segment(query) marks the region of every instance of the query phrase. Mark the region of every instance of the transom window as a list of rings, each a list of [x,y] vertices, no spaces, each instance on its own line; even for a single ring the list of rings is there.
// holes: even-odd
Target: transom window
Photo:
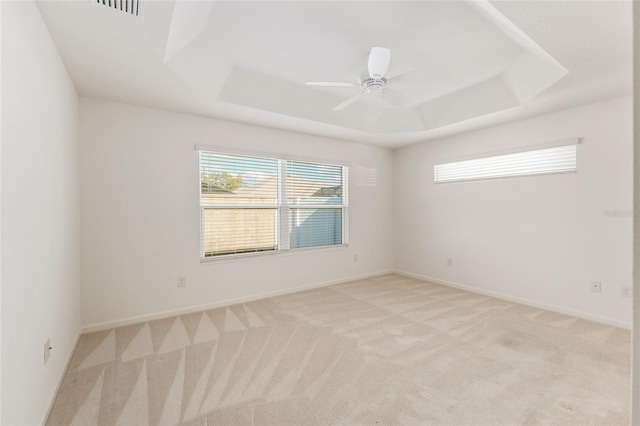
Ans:
[[[457,161],[439,162],[434,165],[434,183],[443,183],[537,175],[564,173],[575,173],[577,169],[577,146],[579,138],[555,142],[549,147],[541,147],[497,155],[488,155]]]
[[[236,155],[200,150],[201,259],[264,252],[274,252],[299,249],[346,245],[347,241],[347,166],[272,158]]]

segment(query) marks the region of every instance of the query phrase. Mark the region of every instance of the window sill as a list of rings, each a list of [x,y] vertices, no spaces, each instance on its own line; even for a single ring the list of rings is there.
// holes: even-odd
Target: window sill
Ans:
[[[285,250],[278,250],[263,252],[249,253],[230,255],[225,255],[217,257],[200,258],[200,264],[204,265],[228,262],[234,262],[246,260],[253,260],[261,258],[265,258],[275,256],[298,255],[304,254],[319,253],[348,249],[349,246],[347,242],[346,244],[327,246],[291,249]]]

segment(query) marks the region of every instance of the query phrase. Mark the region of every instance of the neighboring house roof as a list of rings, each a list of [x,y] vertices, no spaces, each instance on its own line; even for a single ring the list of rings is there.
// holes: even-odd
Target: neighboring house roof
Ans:
[[[203,182],[201,185],[201,193],[204,194],[235,194],[231,191],[221,187]]]
[[[316,181],[299,177],[294,175],[287,175],[288,196],[290,199],[316,197],[323,197],[342,196],[342,187],[333,185],[324,182]],[[202,195],[210,195],[214,198],[225,198],[230,197],[239,198],[249,198],[254,199],[258,198],[273,199],[277,198],[277,177],[273,176],[257,182],[254,184],[238,188],[231,192],[219,187],[213,187],[214,189],[209,192],[205,192],[203,187]]]
[[[302,178],[295,175],[287,175],[287,184],[289,191],[287,194],[289,198],[300,198],[313,197],[316,193],[324,188],[331,188],[335,186],[325,183]],[[276,196],[278,189],[278,180],[276,175],[262,180],[252,185],[245,186],[237,189],[233,192],[239,197],[262,197],[271,198]],[[328,194],[327,197],[335,194]]]
[[[337,185],[339,186],[324,187],[319,189],[314,193],[310,196],[315,197],[331,197],[333,196],[342,197],[343,190],[342,189],[342,185]]]

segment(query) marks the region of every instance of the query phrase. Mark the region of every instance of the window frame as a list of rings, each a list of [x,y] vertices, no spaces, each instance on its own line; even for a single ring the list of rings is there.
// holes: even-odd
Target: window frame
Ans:
[[[288,193],[283,194],[284,207],[287,211],[283,224],[287,228],[282,230],[286,237],[287,250],[293,251],[300,250],[312,250],[316,248],[346,246],[348,245],[348,215],[347,211],[348,203],[348,167],[344,165],[340,164],[321,163],[316,161],[300,160],[284,160],[283,171],[283,186],[287,187],[288,183],[287,163],[291,162],[304,163],[323,166],[341,167],[341,183],[342,189],[341,204],[333,204],[329,205],[321,204],[303,204],[289,203]],[[316,210],[320,209],[335,210],[341,209],[341,244],[332,244],[320,246],[310,246],[290,248],[291,238],[290,228],[292,212],[296,210],[312,210]]]
[[[348,188],[349,184],[348,176],[349,164],[345,162],[296,157],[283,155],[253,152],[206,145],[195,145],[198,153],[198,201],[200,213],[199,228],[200,252],[200,263],[204,264],[225,261],[243,260],[247,258],[287,254],[302,253],[312,251],[320,252],[348,248],[349,240]],[[278,184],[276,204],[262,205],[202,204],[202,152],[228,156],[239,156],[277,160],[278,164],[277,173]],[[275,249],[262,251],[250,251],[243,253],[234,253],[209,256],[204,257],[204,212],[206,208],[235,209],[272,209],[276,211]],[[287,162],[302,162],[316,165],[339,166],[342,172],[341,176],[343,191],[341,204],[336,204],[329,207],[321,207],[317,205],[302,206],[295,204],[289,204],[287,196]],[[290,240],[289,219],[291,211],[297,208],[327,208],[341,210],[341,244],[333,244],[318,246],[311,246],[296,248],[290,248]]]

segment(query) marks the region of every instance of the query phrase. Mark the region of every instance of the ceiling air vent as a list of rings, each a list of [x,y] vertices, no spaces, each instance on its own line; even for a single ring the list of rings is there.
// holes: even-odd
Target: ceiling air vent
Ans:
[[[91,0],[91,1],[103,6],[105,6],[119,11],[124,12],[137,17],[141,17],[143,9],[143,0]]]

